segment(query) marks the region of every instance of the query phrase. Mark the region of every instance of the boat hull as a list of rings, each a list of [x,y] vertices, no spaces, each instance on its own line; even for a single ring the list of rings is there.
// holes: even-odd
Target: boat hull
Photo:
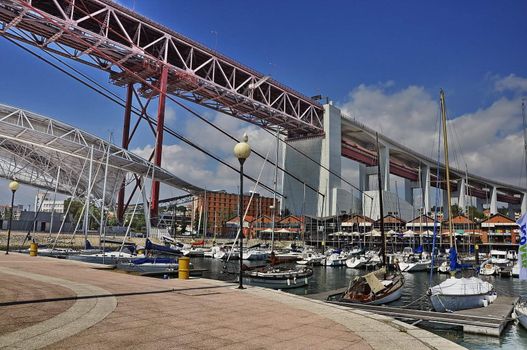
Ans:
[[[477,308],[486,306],[489,302],[490,295],[487,292],[486,294],[468,295],[450,295],[438,294],[430,296],[430,300],[435,311],[441,312],[454,311],[460,310]]]
[[[307,286],[309,283],[309,277],[290,278],[284,279],[275,280],[255,277],[244,277],[244,282],[250,285],[274,289],[289,289],[303,287]]]
[[[430,262],[423,262],[409,263],[401,262],[400,264],[399,262],[399,267],[402,272],[413,272],[428,271],[430,268]]]
[[[380,305],[389,303],[397,300],[401,298],[403,289],[402,287],[396,290],[390,294],[380,299],[371,302],[366,304],[373,305]]]

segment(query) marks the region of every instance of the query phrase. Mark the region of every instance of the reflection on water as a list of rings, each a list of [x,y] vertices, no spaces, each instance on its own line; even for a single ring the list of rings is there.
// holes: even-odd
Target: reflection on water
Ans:
[[[448,327],[440,328],[436,325],[424,323],[418,325],[470,349],[479,350],[502,349],[506,350],[527,349],[527,331],[512,321],[502,334],[501,338],[478,335],[465,334],[457,329]],[[286,290],[287,292],[302,295],[324,292],[346,287],[355,276],[366,273],[362,270],[356,270],[343,267],[329,267],[318,266],[313,267],[314,273],[307,287]],[[416,303],[416,300],[425,295],[429,285],[429,276],[427,272],[404,273],[406,281],[401,299],[390,305],[407,305],[413,302],[412,308],[430,309],[428,298],[424,297]],[[200,258],[192,258],[192,262],[195,267],[207,269],[202,277],[234,282],[239,277],[235,274],[238,270],[239,260],[228,264],[220,260]],[[482,276],[481,278],[493,284],[499,295],[527,295],[527,281],[521,281],[517,279],[492,276]],[[447,279],[449,275],[434,274],[431,284],[435,285]],[[247,265],[260,265],[264,262],[243,262]]]

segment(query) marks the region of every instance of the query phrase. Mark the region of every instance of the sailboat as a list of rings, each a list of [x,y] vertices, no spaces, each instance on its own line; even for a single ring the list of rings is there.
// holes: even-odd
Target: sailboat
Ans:
[[[387,264],[386,255],[386,238],[384,230],[384,216],[383,212],[382,187],[380,164],[379,143],[377,134],[377,156],[379,203],[381,225],[382,249],[382,268],[351,280],[349,286],[346,291],[336,297],[338,301],[342,302],[359,303],[377,305],[388,303],[397,300],[401,297],[405,280],[403,275],[396,264],[392,266]]]
[[[305,266],[283,266],[279,264],[274,264],[277,260],[274,248],[275,217],[276,207],[277,176],[279,153],[280,130],[278,128],[276,136],[276,157],[274,174],[274,178],[272,224],[272,234],[270,258],[271,263],[265,266],[253,267],[249,267],[243,264],[243,270],[239,272],[242,273],[245,283],[268,288],[279,289],[284,289],[302,287],[307,286],[313,274],[313,270]],[[253,248],[246,252],[242,252],[243,259],[248,259],[252,256],[254,260],[265,260],[267,257],[267,253]]]
[[[456,278],[454,275],[455,271],[458,266],[455,239],[453,232],[451,202],[450,179],[448,153],[448,144],[446,120],[446,114],[445,97],[442,89],[440,92],[440,99],[445,160],[446,185],[447,189],[448,217],[450,241],[450,248],[449,252],[451,277],[436,286],[429,288],[428,293],[430,300],[435,311],[443,312],[474,308],[487,306],[496,299],[496,295],[493,285],[480,279],[475,277],[468,278]]]

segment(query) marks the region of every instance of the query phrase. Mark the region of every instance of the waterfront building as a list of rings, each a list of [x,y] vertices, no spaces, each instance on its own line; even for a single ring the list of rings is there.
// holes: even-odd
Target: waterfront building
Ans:
[[[392,214],[389,214],[384,217],[383,223],[384,221],[384,228],[385,232],[387,232],[391,230],[395,231],[400,232],[405,229],[406,222],[398,217],[397,217]],[[381,226],[381,222],[380,219],[379,219],[374,222],[374,228],[378,230],[380,230]]]
[[[356,232],[363,233],[371,231],[372,227],[374,223],[374,220],[364,215],[354,214],[351,218],[345,221],[341,224],[342,231],[349,232]]]
[[[35,208],[34,206],[35,211],[45,212],[49,213],[53,212],[58,213],[64,213],[64,200],[56,200],[51,199],[47,193],[43,192],[37,192],[35,199]]]
[[[225,191],[207,191],[194,197],[193,202],[194,222],[196,226],[201,213],[202,228],[206,222],[207,229],[207,233],[210,234],[214,227],[223,227],[232,226],[233,223],[226,223],[237,217],[238,213],[238,208],[239,194],[229,193]],[[265,216],[271,217],[272,213],[273,197],[265,197],[255,192],[249,207],[249,203],[252,193],[250,192],[243,195],[243,205],[245,210],[248,207],[247,215],[253,218]],[[227,228],[225,234],[230,233],[230,228]],[[277,209],[281,205],[277,199]],[[280,215],[277,211],[276,215]]]
[[[481,222],[481,242],[490,244],[497,243],[505,243],[516,244],[519,240],[519,233],[518,226],[514,220],[500,213],[498,213]]]
[[[417,217],[406,223],[406,228],[407,230],[411,230],[417,233],[422,233],[428,231],[432,231],[433,233],[434,227],[434,220],[432,217],[423,214]]]

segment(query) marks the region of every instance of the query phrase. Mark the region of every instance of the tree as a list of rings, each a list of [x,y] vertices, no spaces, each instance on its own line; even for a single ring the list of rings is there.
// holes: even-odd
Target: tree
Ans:
[[[454,217],[458,216],[463,215],[463,210],[456,204],[455,204],[451,206],[452,217]]]
[[[73,200],[73,203],[71,198],[69,198],[64,201],[64,207],[66,210],[69,206],[70,208],[69,213],[73,216],[74,222],[77,222],[82,213],[84,205],[83,203],[77,200]],[[71,201],[71,206],[70,207],[70,203]]]

